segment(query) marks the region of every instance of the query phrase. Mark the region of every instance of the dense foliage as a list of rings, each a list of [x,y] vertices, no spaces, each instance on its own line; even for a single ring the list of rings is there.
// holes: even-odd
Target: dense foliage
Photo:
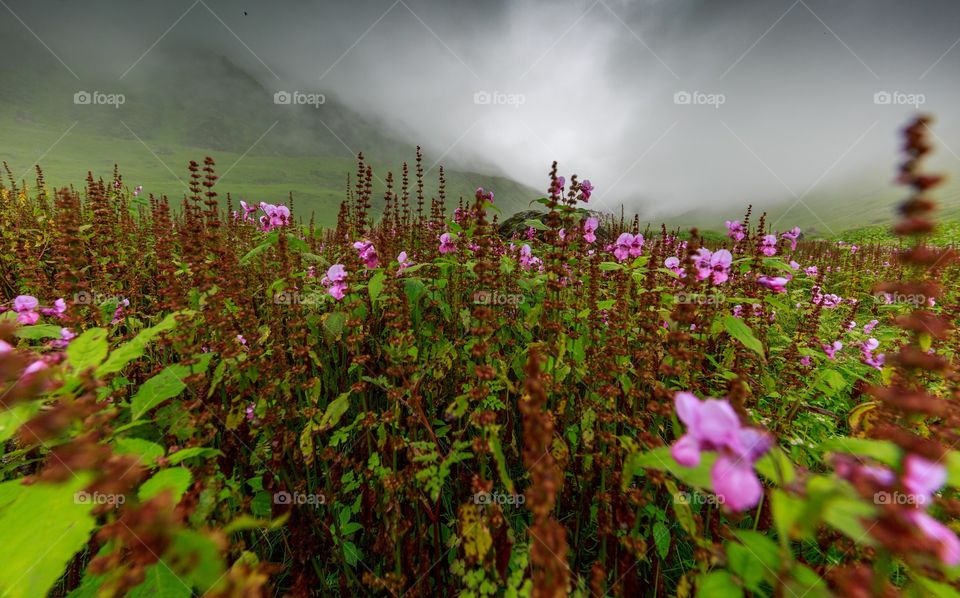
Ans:
[[[960,455],[951,449],[958,438],[958,270],[952,249],[925,245],[932,205],[925,195],[939,180],[918,172],[919,159],[928,152],[924,119],[907,128],[902,180],[915,193],[904,205],[900,244],[809,241],[798,230],[772,231],[749,212],[716,241],[588,213],[592,184],[552,171],[542,213],[511,239],[498,235],[496,201],[485,189],[450,211],[444,197],[424,198],[420,161],[372,205],[372,171],[362,162],[334,229],[320,231],[297,220],[289,205],[220,201],[212,159],[190,165],[190,194],[179,207],[123,182],[87,180],[85,189],[48,190],[39,172],[36,187],[0,186],[0,277],[5,297],[0,320],[0,427],[3,452],[0,488],[0,587],[6,596],[217,595],[708,596],[957,595],[960,543],[952,530],[959,509]]]

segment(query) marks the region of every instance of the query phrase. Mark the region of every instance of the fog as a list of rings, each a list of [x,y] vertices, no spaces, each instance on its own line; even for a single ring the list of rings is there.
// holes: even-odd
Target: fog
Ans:
[[[354,2],[195,0],[153,2],[124,0],[91,2],[6,0],[0,3],[0,34],[16,30],[17,47],[3,41],[5,61],[56,59],[58,78],[74,79],[143,77],[186,44],[228,56],[268,88],[330,94],[360,112],[382,119],[402,138],[424,145],[434,159],[455,167],[501,174],[542,189],[551,160],[559,160],[562,172],[592,179],[596,188],[593,203],[603,209],[622,204],[660,217],[707,207],[801,199],[835,192],[866,197],[888,188],[897,156],[897,130],[917,108],[937,116],[938,166],[956,171],[960,141],[956,104],[960,67],[960,4],[946,1],[836,0],[695,1],[691,0],[502,1],[394,0]],[[269,125],[273,116],[251,115]]]

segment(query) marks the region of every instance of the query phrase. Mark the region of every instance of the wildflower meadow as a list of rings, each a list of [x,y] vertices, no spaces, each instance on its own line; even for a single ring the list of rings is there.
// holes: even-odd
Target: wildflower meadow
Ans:
[[[533,216],[507,232],[494,189],[477,189],[472,198],[447,198],[441,169],[437,195],[425,195],[422,157],[385,178],[387,192],[373,196],[373,171],[361,154],[334,226],[320,227],[289,198],[236,198],[220,187],[214,159],[189,163],[189,192],[181,202],[115,175],[73,187],[51,188],[39,167],[30,186],[9,177],[0,187],[0,441],[0,591],[5,596],[531,596],[701,596],[706,597],[957,596],[960,585],[960,472],[959,271],[952,243],[935,241],[937,176],[926,171],[922,161],[937,145],[925,116],[903,129],[903,162],[896,174],[906,196],[891,236],[855,241],[809,237],[799,228],[779,230],[751,208],[712,237],[591,210],[591,195],[604,184],[550,168]]]

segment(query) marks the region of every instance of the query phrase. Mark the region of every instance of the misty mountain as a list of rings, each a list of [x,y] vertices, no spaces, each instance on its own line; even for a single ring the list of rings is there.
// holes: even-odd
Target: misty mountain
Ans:
[[[73,78],[51,57],[33,53],[25,61],[7,62],[0,68],[0,79],[11,83],[0,87],[0,159],[8,162],[15,176],[32,181],[32,163],[38,162],[53,185],[77,184],[92,169],[97,176],[108,177],[116,163],[130,186],[142,184],[146,191],[178,198],[184,194],[187,160],[213,156],[223,180],[218,189],[248,200],[281,202],[293,191],[298,213],[305,218],[313,210],[319,223],[332,224],[350,174],[356,173],[355,152],[363,152],[375,175],[375,210],[381,203],[387,170],[392,170],[398,189],[402,162],[408,162],[413,177],[416,143],[405,139],[387,123],[354,110],[328,91],[298,89],[279,85],[270,88],[232,60],[198,46],[181,46],[161,51],[123,78]],[[507,178],[463,171],[446,171],[448,204],[455,205],[460,195],[470,199],[478,185],[495,191],[499,208],[509,215],[542,194]],[[427,197],[436,196],[440,156],[424,153]]]

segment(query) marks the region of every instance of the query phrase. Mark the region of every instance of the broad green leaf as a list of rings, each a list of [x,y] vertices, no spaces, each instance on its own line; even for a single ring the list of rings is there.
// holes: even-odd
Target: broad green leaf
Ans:
[[[95,520],[90,514],[91,507],[89,503],[75,500],[74,495],[87,485],[90,476],[82,474],[63,484],[54,485],[42,483],[26,486],[19,479],[0,483],[0,528],[4,531],[0,545],[0,595],[11,598],[31,598],[47,595],[76,553],[83,549],[95,527]]]
[[[163,447],[155,443],[139,438],[118,438],[114,444],[114,452],[121,455],[130,454],[134,454],[141,458],[141,462],[145,465],[150,465],[154,464],[157,458],[163,456],[165,451]]]
[[[159,471],[152,477],[141,485],[138,492],[138,495],[141,501],[146,501],[155,496],[168,489],[172,490],[173,494],[174,503],[178,503],[189,486],[192,480],[192,475],[189,469],[181,467],[172,467],[174,468],[164,469]]]
[[[118,372],[126,365],[142,356],[148,344],[159,335],[176,327],[178,317],[192,312],[181,311],[167,315],[163,320],[154,326],[140,331],[135,337],[112,351],[104,363],[98,367],[96,373],[99,378],[107,374]]]
[[[193,585],[203,593],[211,589],[221,578],[225,571],[225,566],[216,543],[212,539],[197,531],[182,529],[175,533],[170,547],[164,557],[164,561],[181,564],[185,569],[176,568],[175,572],[182,580]]]
[[[900,460],[901,450],[891,441],[844,437],[827,439],[818,446],[824,451],[839,452],[869,457],[889,466],[897,466]]]
[[[717,570],[699,577],[697,583],[697,592],[696,596],[699,598],[742,598],[744,594],[742,590],[735,582],[735,581],[728,571]]]
[[[384,283],[386,276],[384,272],[379,271],[373,275],[368,283],[368,292],[370,297],[371,303],[375,303],[381,294],[384,287]]]
[[[179,364],[167,367],[158,374],[145,382],[138,390],[131,401],[131,420],[138,419],[151,409],[180,394],[187,387],[182,380],[193,374],[204,372],[208,367],[212,354],[207,353],[198,356],[199,362],[190,366]]]
[[[653,531],[653,537],[657,552],[661,559],[666,559],[671,542],[670,533],[669,528],[661,521],[654,522]]]
[[[56,325],[48,324],[38,324],[30,326],[19,326],[14,333],[16,337],[29,340],[39,340],[49,338],[55,338],[59,339],[61,336],[61,327]]]
[[[0,411],[0,442],[4,442],[11,438],[21,425],[27,421],[39,411],[43,401],[34,401],[30,402],[17,404],[10,409],[4,411]]]
[[[714,453],[701,453],[701,463],[696,467],[690,468],[679,465],[670,454],[670,447],[661,447],[642,453],[633,453],[628,456],[624,466],[622,481],[624,488],[631,482],[633,477],[645,468],[664,470],[669,472],[681,481],[693,487],[704,489],[712,489],[710,470],[716,458]]]
[[[98,365],[106,358],[108,351],[107,330],[102,328],[94,328],[86,331],[71,341],[67,347],[66,352],[69,363],[78,371]]]
[[[177,576],[163,560],[147,567],[144,571],[145,577],[143,582],[134,588],[127,594],[127,598],[190,598],[193,594],[191,587]]]
[[[739,318],[729,315],[725,315],[722,319],[723,328],[730,336],[742,344],[747,348],[755,352],[763,358],[765,354],[763,345],[754,335],[752,330]]]
[[[782,450],[778,447],[774,447],[755,463],[755,467],[757,471],[767,479],[778,483],[782,481],[785,484],[790,484],[795,479],[796,475],[795,469],[793,464]]]

